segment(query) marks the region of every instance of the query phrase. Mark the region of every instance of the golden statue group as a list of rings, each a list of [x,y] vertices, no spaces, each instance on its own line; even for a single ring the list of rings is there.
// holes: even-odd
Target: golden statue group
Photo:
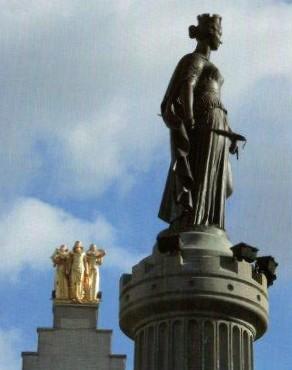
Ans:
[[[57,248],[51,258],[55,268],[55,281],[54,285],[55,291],[54,296],[55,300],[79,303],[93,303],[98,302],[99,294],[99,267],[103,262],[103,258],[106,252],[102,249],[98,249],[95,244],[91,244],[87,252],[84,252],[84,247],[80,241],[76,241],[71,252],[65,244]]]

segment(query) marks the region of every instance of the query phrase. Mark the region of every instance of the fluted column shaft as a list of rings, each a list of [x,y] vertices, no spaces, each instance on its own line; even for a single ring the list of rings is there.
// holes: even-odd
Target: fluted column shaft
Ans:
[[[156,321],[141,328],[137,332],[135,336],[135,370],[219,370],[253,370],[253,335],[249,328],[243,325],[229,321],[203,317],[191,318],[182,317],[166,320]]]

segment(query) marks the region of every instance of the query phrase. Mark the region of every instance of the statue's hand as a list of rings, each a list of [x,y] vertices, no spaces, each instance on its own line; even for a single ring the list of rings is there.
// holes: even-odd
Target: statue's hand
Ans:
[[[180,127],[181,121],[181,120],[177,115],[174,108],[173,104],[168,104],[164,112],[162,112],[162,116],[164,121],[170,129],[177,129]]]
[[[195,122],[194,118],[192,117],[193,118],[189,118],[184,121],[187,128],[192,129],[194,129],[196,125]]]
[[[235,141],[232,141],[230,146],[229,148],[229,152],[234,155],[234,154],[238,153],[238,147],[236,139]]]

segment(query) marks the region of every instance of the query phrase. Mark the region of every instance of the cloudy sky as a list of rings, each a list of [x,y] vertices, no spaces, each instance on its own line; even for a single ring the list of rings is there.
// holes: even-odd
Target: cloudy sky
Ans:
[[[292,248],[290,244],[292,225],[292,124],[292,2],[277,0],[154,0],[0,0],[0,123],[1,127],[0,144],[0,232],[2,265],[0,271],[0,370],[20,370],[20,351],[37,349],[36,327],[52,325],[50,293],[52,287],[53,273],[49,258],[56,246],[66,242],[70,247],[75,240],[82,240],[86,246],[93,241],[108,251],[102,271],[102,288],[104,296],[100,316],[100,328],[114,328],[114,352],[128,354],[128,370],[132,370],[132,344],[118,329],[118,279],[122,272],[128,272],[133,264],[150,252],[157,233],[166,226],[156,217],[169,163],[168,132],[157,115],[162,97],[173,69],[180,57],[194,49],[194,42],[187,37],[187,27],[196,21],[196,15],[206,11],[223,15],[223,46],[212,58],[225,77],[223,100],[228,109],[231,127],[249,138],[239,161],[232,161],[236,189],[227,206],[227,230],[233,243],[244,241],[258,247],[263,255],[273,254],[280,263],[278,282],[270,289],[271,319],[269,333],[256,344],[256,370],[291,370],[292,322]]]

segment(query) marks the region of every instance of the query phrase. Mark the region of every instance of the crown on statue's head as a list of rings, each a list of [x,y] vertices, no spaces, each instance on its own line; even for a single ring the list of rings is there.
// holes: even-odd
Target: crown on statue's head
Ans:
[[[216,14],[210,15],[209,13],[206,13],[202,14],[197,16],[199,17],[197,17],[199,25],[204,25],[212,23],[217,25],[217,26],[221,27],[221,24],[222,18],[220,15]]]

